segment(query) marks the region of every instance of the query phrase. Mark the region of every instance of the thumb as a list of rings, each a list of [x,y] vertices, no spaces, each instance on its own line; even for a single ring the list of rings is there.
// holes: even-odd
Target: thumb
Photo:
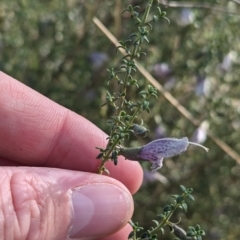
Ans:
[[[0,228],[3,239],[17,239],[21,240],[26,239],[46,239],[50,240],[55,239],[59,240],[88,238],[89,239],[95,239],[112,234],[122,228],[132,216],[133,208],[133,204],[132,197],[127,188],[115,179],[105,176],[89,173],[58,169],[48,168],[24,167],[0,167],[0,179],[1,183],[0,194]]]

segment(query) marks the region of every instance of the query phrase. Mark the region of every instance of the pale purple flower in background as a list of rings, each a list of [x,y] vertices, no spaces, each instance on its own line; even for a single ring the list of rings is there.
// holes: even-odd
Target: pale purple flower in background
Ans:
[[[191,9],[185,8],[186,9],[182,9],[180,17],[180,19],[178,19],[177,24],[184,27],[185,26],[187,26],[193,23],[194,21],[194,13]]]
[[[176,83],[176,79],[173,75],[173,72],[169,64],[162,62],[164,63],[158,63],[153,66],[153,75],[157,80],[163,84],[164,88],[168,90],[172,89],[175,85]]]
[[[149,170],[145,169],[143,171],[143,185],[145,185],[149,183],[158,181],[162,183],[164,185],[168,185],[169,183],[168,179],[164,176],[158,172],[150,172]]]
[[[232,65],[235,60],[237,57],[237,53],[233,51],[230,52],[226,55],[225,55],[223,60],[221,64],[220,65],[220,69],[226,72],[228,72],[232,69]]]
[[[209,149],[197,143],[189,142],[187,137],[185,137],[181,139],[173,138],[165,138],[156,140],[151,142],[147,144],[142,147],[134,148],[124,148],[120,149],[120,154],[129,159],[129,160],[140,161],[148,161],[152,163],[151,169],[154,172],[161,168],[163,164],[163,160],[165,157],[169,158],[177,155],[187,150],[187,148],[190,144],[199,146],[203,148],[207,151]]]
[[[104,65],[109,59],[108,55],[106,53],[102,52],[94,52],[89,55],[89,58],[92,64],[92,68],[95,70],[97,70],[101,69]]]
[[[173,75],[172,77],[168,78],[169,79],[165,82],[164,87],[166,90],[171,90],[176,84],[176,79]]]
[[[211,84],[210,79],[205,77],[199,76],[196,77],[197,83],[195,88],[195,92],[197,96],[209,96],[211,91]]]
[[[168,77],[169,77],[169,76],[172,72],[172,70],[168,64],[166,63],[158,63],[154,65],[153,68],[153,73],[154,77],[156,77],[158,79],[164,79]]]
[[[209,128],[209,123],[207,121],[203,121],[199,127],[197,128],[192,137],[191,140],[192,141],[196,143],[197,143],[201,144],[205,142],[207,138],[207,131]]]
[[[158,139],[166,137],[166,128],[162,125],[159,124],[156,128],[155,131],[155,139]]]

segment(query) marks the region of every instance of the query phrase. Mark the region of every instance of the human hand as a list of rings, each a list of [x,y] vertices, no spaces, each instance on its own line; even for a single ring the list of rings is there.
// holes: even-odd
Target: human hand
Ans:
[[[82,117],[53,102],[45,97],[5,74],[0,71],[0,166],[0,179],[1,183],[0,194],[0,231],[1,239],[11,240],[36,239],[45,240],[80,239],[125,240],[131,230],[130,226],[126,224],[133,214],[133,201],[130,193],[136,192],[142,182],[142,171],[138,163],[120,158],[117,168],[110,162],[106,165],[111,173],[111,177],[96,174],[99,162],[96,158],[99,152],[95,147],[104,147],[106,143],[106,135],[94,125]]]

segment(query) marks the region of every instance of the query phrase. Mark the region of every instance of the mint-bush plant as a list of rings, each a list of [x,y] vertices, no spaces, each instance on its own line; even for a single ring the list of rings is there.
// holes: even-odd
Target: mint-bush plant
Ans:
[[[125,41],[119,41],[120,45],[116,49],[118,53],[121,48],[126,52],[121,61],[122,65],[118,68],[114,67],[107,69],[109,76],[106,83],[115,81],[118,86],[118,91],[113,93],[109,90],[106,91],[106,101],[103,106],[107,105],[113,110],[113,114],[107,121],[110,127],[110,132],[106,148],[98,148],[100,152],[97,157],[100,161],[100,165],[98,169],[99,174],[107,173],[111,174],[105,166],[105,163],[110,160],[117,166],[118,162],[118,156],[122,155],[129,160],[138,161],[148,161],[152,163],[152,171],[154,172],[162,167],[164,158],[174,156],[186,151],[189,144],[197,145],[208,151],[205,147],[196,143],[189,142],[187,136],[181,139],[173,138],[164,138],[153,141],[143,146],[132,148],[128,148],[124,146],[126,140],[133,134],[138,137],[146,137],[149,130],[143,126],[144,122],[138,116],[140,112],[145,112],[146,114],[150,112],[150,98],[157,98],[157,89],[147,83],[145,89],[139,90],[137,100],[130,99],[128,95],[129,89],[134,88],[138,89],[139,85],[135,75],[138,69],[134,60],[146,55],[146,52],[142,51],[142,46],[149,43],[149,35],[153,30],[155,24],[161,24],[162,19],[169,22],[165,12],[157,5],[157,1],[149,0],[146,5],[145,12],[141,15],[138,11],[139,7],[130,5],[122,13],[128,13],[133,24],[133,31]],[[160,236],[164,235],[164,227],[168,226],[176,239],[184,240],[185,239],[192,239],[201,240],[205,233],[198,224],[194,227],[190,226],[187,232],[179,226],[180,220],[176,223],[171,222],[171,218],[174,212],[179,208],[186,212],[187,210],[187,199],[194,200],[194,198],[191,194],[193,190],[188,189],[181,185],[182,194],[178,195],[172,195],[173,202],[163,207],[163,213],[156,215],[157,219],[153,219],[154,226],[149,229],[144,229],[132,221],[129,222],[133,229],[128,238],[133,240],[144,239],[161,239]]]

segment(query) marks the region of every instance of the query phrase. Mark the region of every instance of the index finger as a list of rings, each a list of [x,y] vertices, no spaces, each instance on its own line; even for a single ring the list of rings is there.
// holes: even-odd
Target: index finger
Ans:
[[[21,83],[1,72],[0,73],[0,158],[4,161],[12,161],[19,164],[31,166],[43,166],[63,168],[91,172],[96,172],[100,162],[95,157],[100,153],[95,147],[105,147],[107,142],[107,135],[93,124],[84,118],[52,101]],[[106,163],[112,177],[117,179],[127,186],[131,192],[135,192],[140,186],[142,179],[142,171],[140,166],[137,162],[126,161],[121,157],[117,166],[113,166],[112,162]]]

